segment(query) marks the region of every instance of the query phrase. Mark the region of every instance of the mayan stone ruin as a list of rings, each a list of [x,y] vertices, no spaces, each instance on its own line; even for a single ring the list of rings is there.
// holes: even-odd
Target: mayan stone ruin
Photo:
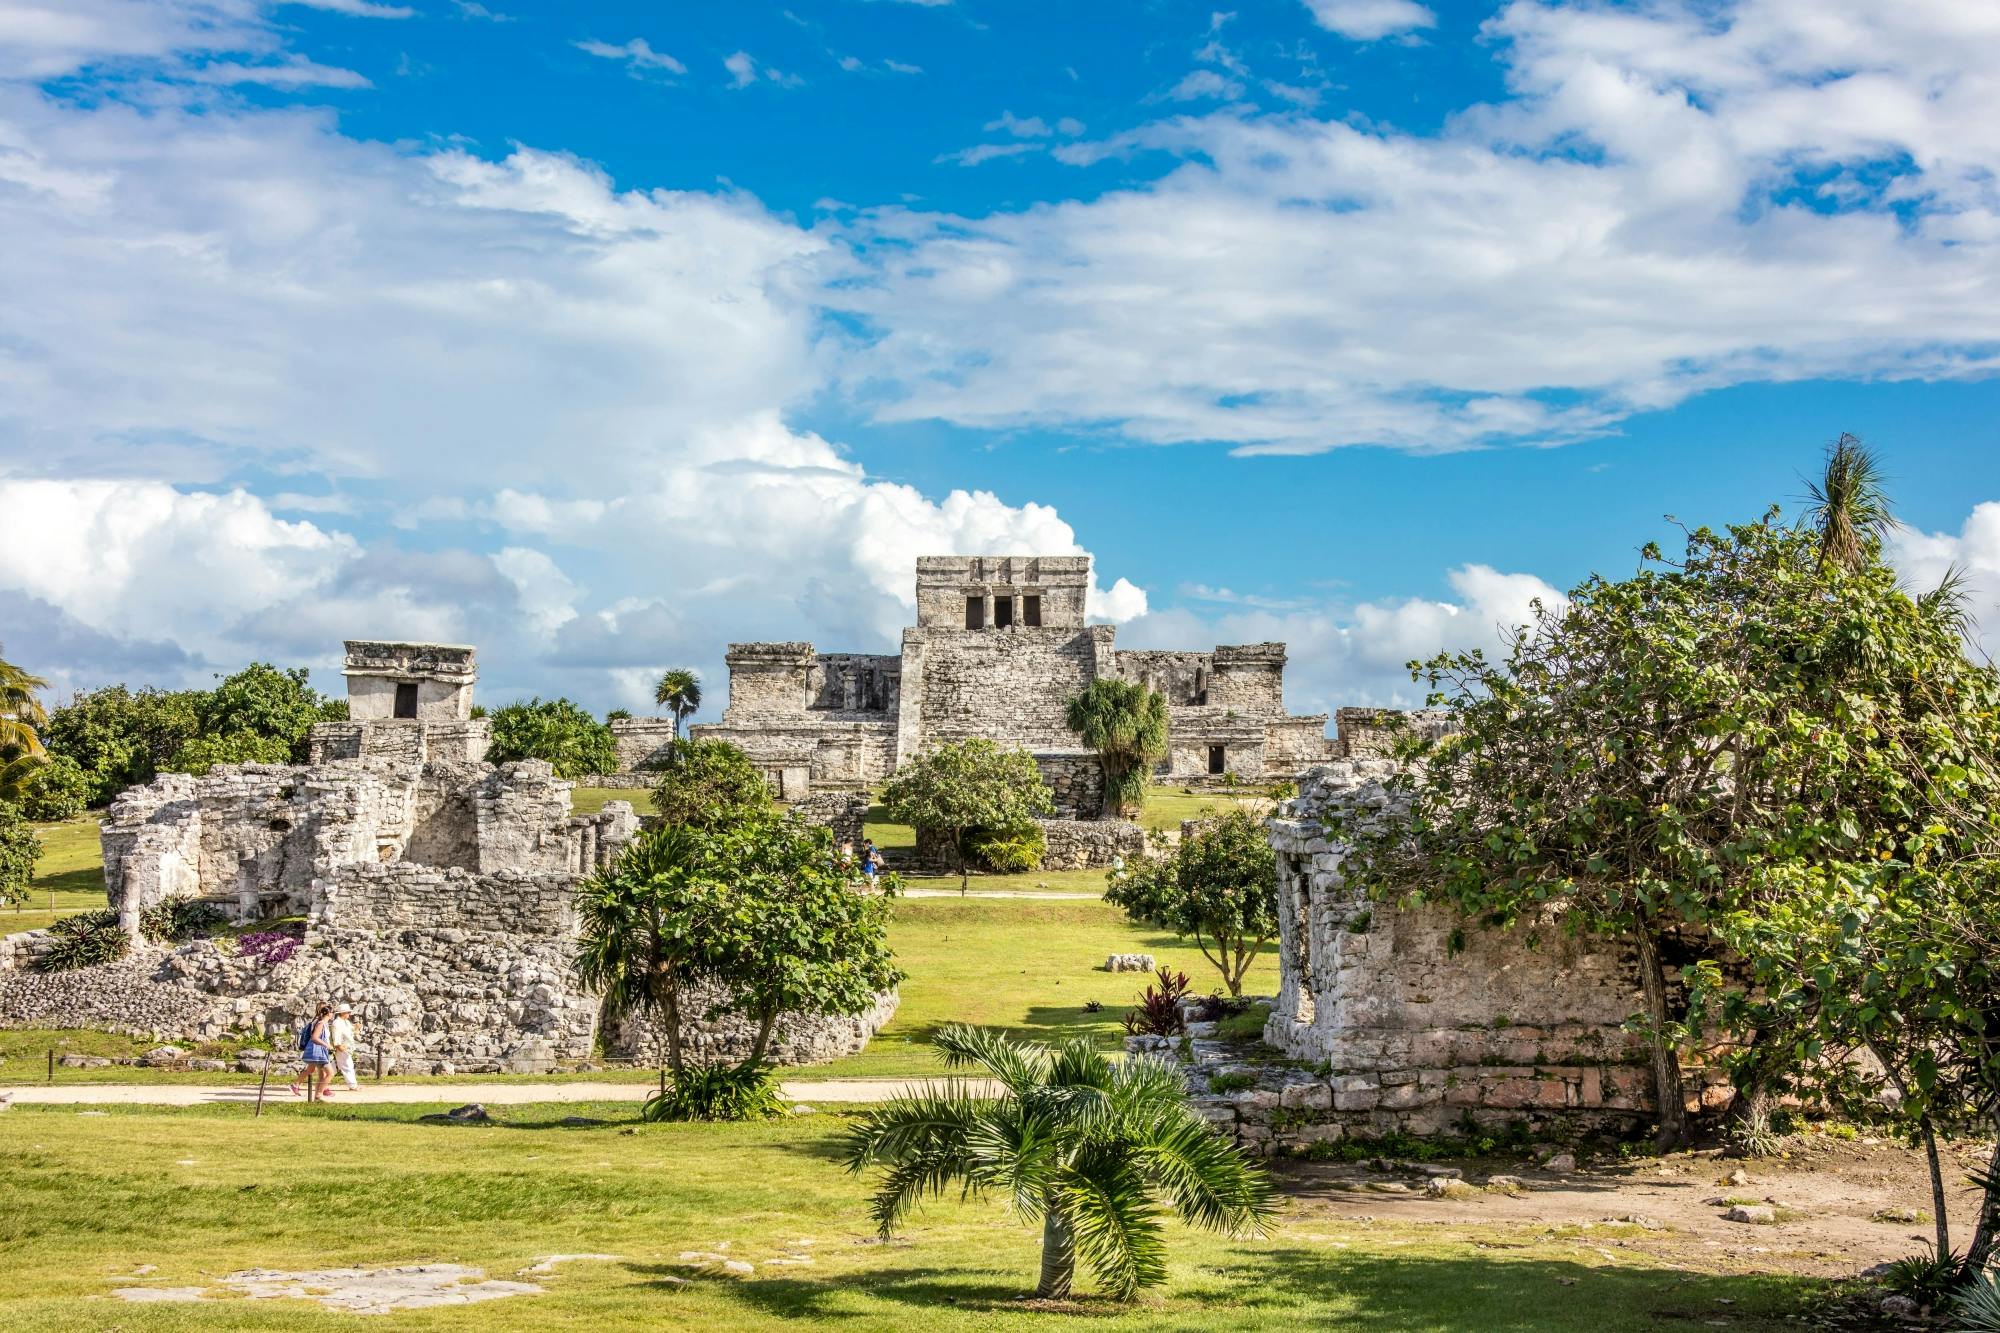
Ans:
[[[470,715],[476,656],[468,647],[352,640],[345,647],[351,719],[315,726],[306,765],[225,765],[202,777],[171,773],[117,797],[101,829],[107,898],[136,947],[127,962],[74,973],[29,975],[32,942],[6,952],[0,967],[14,973],[0,989],[0,1020],[124,1028],[166,1037],[207,1038],[238,1030],[287,1032],[318,998],[347,999],[381,1043],[391,1064],[407,1071],[540,1071],[590,1060],[600,1034],[600,1005],[571,976],[576,881],[614,859],[640,826],[631,804],[615,800],[593,815],[572,813],[571,786],[541,761],[486,764],[487,723]],[[303,946],[273,967],[200,939],[163,952],[140,937],[141,914],[175,897],[201,899],[242,924],[304,915]],[[888,992],[861,1018],[784,1017],[773,1045],[778,1060],[826,1059],[860,1049],[896,1008]],[[697,1006],[684,1023],[684,1041],[718,1055],[749,1046],[749,1026],[728,1013],[709,1021]],[[614,1057],[640,1054],[648,1035],[625,1026],[602,1035]]]

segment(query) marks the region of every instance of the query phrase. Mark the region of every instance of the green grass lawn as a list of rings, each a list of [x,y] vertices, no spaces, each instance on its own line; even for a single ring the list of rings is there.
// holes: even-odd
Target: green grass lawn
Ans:
[[[92,812],[79,819],[35,826],[44,846],[25,903],[0,911],[0,934],[45,927],[60,917],[79,911],[106,907],[107,902],[102,875],[102,862],[97,816]]]
[[[861,1330],[976,1330],[1069,1327],[1224,1331],[1329,1327],[1372,1333],[1479,1330],[1483,1333],[1614,1333],[1618,1330],[1776,1330],[1812,1284],[1784,1277],[1720,1277],[1659,1267],[1636,1253],[1603,1250],[1612,1232],[1399,1225],[1379,1201],[1358,1218],[1352,1203],[1293,1199],[1268,1238],[1231,1240],[1171,1227],[1169,1282],[1127,1306],[1102,1299],[1082,1272],[1075,1315],[1021,1307],[1033,1280],[1039,1235],[994,1200],[961,1201],[954,1190],[923,1208],[895,1242],[878,1243],[862,1207],[864,1186],[836,1163],[841,1119],[818,1115],[759,1125],[635,1125],[630,1106],[500,1107],[501,1126],[471,1127],[414,1124],[426,1107],[306,1107],[285,1103],[256,1120],[244,1106],[79,1114],[72,1108],[18,1107],[0,1122],[0,1323],[13,1333],[78,1330],[437,1330],[767,1329],[798,1321]],[[308,1301],[214,1297],[196,1304],[128,1304],[109,1295],[117,1287],[209,1286],[233,1271],[459,1262],[506,1280],[546,1255],[619,1255],[531,1276],[544,1294],[379,1316],[340,1315]],[[750,1276],[705,1275],[678,1260],[683,1251],[718,1251],[755,1266]],[[564,1116],[602,1117],[603,1127],[563,1127]]]

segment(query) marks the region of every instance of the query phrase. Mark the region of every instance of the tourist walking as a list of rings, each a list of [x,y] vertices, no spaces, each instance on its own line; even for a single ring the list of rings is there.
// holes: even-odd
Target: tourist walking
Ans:
[[[875,887],[885,864],[879,851],[871,839],[866,841],[862,855],[862,870],[871,887]]]
[[[299,1047],[303,1078],[308,1090],[314,1090],[321,1098],[326,1097],[330,1080],[328,1029],[332,1016],[332,1005],[327,1002],[320,1002],[311,1018],[302,1026],[299,1036]],[[301,1095],[300,1080],[295,1078],[289,1088],[294,1096]]]
[[[333,1066],[343,1078],[348,1089],[352,1091],[358,1088],[354,1059],[357,1033],[350,1006],[344,1002],[335,1007],[328,1032]]]

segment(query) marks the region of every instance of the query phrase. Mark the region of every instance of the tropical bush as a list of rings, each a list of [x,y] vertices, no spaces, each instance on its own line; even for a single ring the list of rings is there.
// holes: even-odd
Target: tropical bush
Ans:
[[[90,781],[80,766],[67,755],[52,754],[29,772],[22,784],[21,812],[27,819],[43,822],[57,822],[73,818],[85,809],[90,793]]]
[[[538,698],[503,706],[490,716],[491,740],[487,758],[494,763],[538,758],[549,763],[559,778],[572,779],[615,772],[618,766],[615,743],[608,726],[565,697],[546,701]]]
[[[769,813],[774,795],[765,779],[741,748],[720,740],[677,740],[671,743],[665,757],[659,761],[652,791],[654,810],[663,823],[699,828],[722,827]]]
[[[39,970],[46,973],[61,972],[118,961],[129,952],[130,941],[119,925],[117,913],[107,908],[62,918],[49,927],[47,940],[49,947],[39,960]]]
[[[968,853],[971,860],[990,873],[1001,874],[1028,873],[1039,868],[1046,851],[1046,836],[1038,825],[1028,824],[1018,828],[1003,830],[979,830],[969,835]]]
[[[83,770],[87,784],[86,804],[102,807],[126,787],[149,782],[200,728],[196,707],[199,691],[130,690],[122,684],[76,693],[68,703],[52,711],[46,733],[50,754],[71,759]]]
[[[670,1076],[666,1087],[649,1098],[641,1108],[644,1121],[739,1121],[772,1119],[786,1114],[786,1105],[777,1092],[776,1078],[769,1066],[758,1064],[747,1068],[726,1064],[689,1066]]]
[[[140,921],[141,933],[148,938],[160,942],[176,943],[208,934],[227,922],[224,913],[212,904],[186,896],[175,896],[163,899],[142,911]]]
[[[221,765],[253,763],[266,764],[284,764],[292,761],[293,745],[287,738],[241,731],[218,735],[201,735],[184,742],[161,767],[162,772],[177,772],[200,776]]]
[[[2000,1274],[1989,1272],[1979,1276],[1960,1292],[1951,1306],[1952,1318],[1951,1327],[1958,1333],[2000,1333]]]
[[[42,851],[42,843],[36,831],[12,803],[0,800],[0,905],[13,906],[26,900],[36,864]]]

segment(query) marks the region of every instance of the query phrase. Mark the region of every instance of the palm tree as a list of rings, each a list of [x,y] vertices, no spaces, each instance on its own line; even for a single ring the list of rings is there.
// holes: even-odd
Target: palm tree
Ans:
[[[40,733],[48,724],[47,714],[35,695],[36,690],[46,688],[47,682],[0,657],[0,800],[18,800],[30,774],[44,762],[45,755]]]
[[[682,721],[699,709],[702,701],[702,691],[698,674],[689,668],[675,668],[664,672],[656,687],[655,704],[668,708],[673,721],[674,738],[677,743],[680,739]]]
[[[957,1181],[968,1194],[1005,1189],[1021,1216],[1043,1223],[1043,1244],[1037,1298],[1062,1299],[1070,1295],[1078,1253],[1115,1297],[1123,1298],[1165,1279],[1164,1217],[1169,1210],[1188,1223],[1227,1233],[1263,1233],[1274,1210],[1270,1178],[1218,1135],[1187,1105],[1185,1076],[1176,1064],[1147,1055],[1112,1062],[1081,1035],[1050,1046],[1015,1041],[1004,1033],[953,1025],[935,1037],[948,1069],[976,1069],[1002,1085],[1006,1094],[995,1098],[963,1079],[947,1080],[940,1089],[898,1097],[867,1114],[847,1135],[843,1156],[850,1172],[881,1168],[870,1211],[886,1239],[922,1199]]]
[[[1820,566],[1832,563],[1848,572],[1860,568],[1868,557],[1870,541],[1879,541],[1894,521],[1878,459],[1856,436],[1844,432],[1828,451],[1821,481],[1807,486],[1811,504],[1806,517],[1820,535]]]
[[[1083,745],[1097,751],[1105,773],[1107,805],[1118,815],[1135,815],[1144,802],[1148,769],[1167,752],[1169,714],[1164,698],[1143,683],[1106,678],[1097,680],[1066,704],[1065,724],[1079,735]]]
[[[571,968],[581,983],[601,996],[606,1024],[630,1012],[644,1015],[663,1037],[660,1091],[665,1094],[668,1068],[682,1069],[679,999],[688,961],[685,922],[666,909],[660,888],[675,882],[684,883],[697,872],[698,833],[684,826],[666,826],[633,841],[614,864],[579,883],[576,894],[578,940]]]

